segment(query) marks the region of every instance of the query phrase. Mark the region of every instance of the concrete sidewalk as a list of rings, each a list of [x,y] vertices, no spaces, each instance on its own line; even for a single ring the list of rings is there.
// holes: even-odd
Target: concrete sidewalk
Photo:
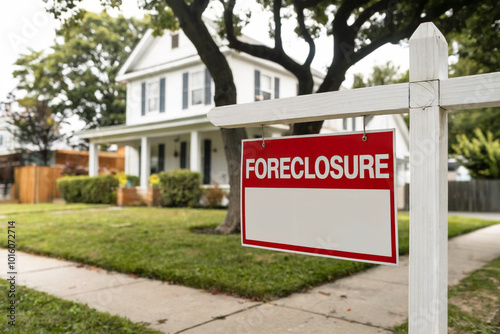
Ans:
[[[148,326],[167,333],[285,333],[391,333],[393,327],[406,321],[408,313],[408,257],[401,257],[399,267],[379,266],[358,274],[312,289],[306,293],[299,293],[268,303],[261,303],[219,294],[215,295],[199,290],[142,278],[136,278],[126,275],[81,265],[76,263],[17,252],[17,262],[19,270],[18,283],[62,298],[87,304],[95,309],[127,317],[135,322],[143,322]],[[480,268],[486,263],[500,256],[500,223],[453,239],[449,241],[449,284],[453,285],[473,271]],[[8,253],[3,249],[0,256],[6,258]]]

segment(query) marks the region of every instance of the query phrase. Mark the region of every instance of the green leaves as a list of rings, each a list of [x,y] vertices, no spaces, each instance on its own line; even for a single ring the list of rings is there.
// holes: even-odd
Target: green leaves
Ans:
[[[452,146],[458,155],[462,156],[464,164],[469,170],[473,178],[488,179],[500,179],[500,139],[495,140],[493,135],[491,132],[483,133],[481,129],[478,128],[474,130],[475,138],[469,139],[465,134],[457,135],[457,144]]]

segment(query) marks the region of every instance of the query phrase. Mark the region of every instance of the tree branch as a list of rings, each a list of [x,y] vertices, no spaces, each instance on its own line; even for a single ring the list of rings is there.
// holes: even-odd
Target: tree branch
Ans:
[[[281,17],[280,12],[282,5],[281,0],[276,0],[274,1],[273,10],[273,14],[275,25],[275,32],[274,37],[275,45],[274,49],[278,51],[279,52],[283,52],[282,40],[281,35]]]
[[[309,33],[306,28],[305,23],[304,12],[304,8],[302,3],[296,0],[294,0],[294,5],[296,8],[297,15],[297,19],[299,26],[300,32],[302,36],[309,46],[309,52],[307,57],[303,65],[304,66],[310,67],[315,55],[316,50],[314,41]]]
[[[235,0],[230,0],[224,10],[224,22],[226,29],[226,37],[229,43],[229,47],[259,58],[272,61],[282,66],[296,76],[299,80],[299,83],[302,80],[312,81],[312,76],[310,73],[310,66],[306,64],[301,65],[287,55],[282,48],[276,46],[273,48],[263,45],[250,44],[241,41],[236,37],[233,24],[233,20]],[[274,13],[276,16],[276,9]]]
[[[370,6],[363,11],[351,26],[354,31],[359,31],[362,25],[372,17],[375,13],[380,12],[388,8],[390,1],[388,0],[382,0]]]

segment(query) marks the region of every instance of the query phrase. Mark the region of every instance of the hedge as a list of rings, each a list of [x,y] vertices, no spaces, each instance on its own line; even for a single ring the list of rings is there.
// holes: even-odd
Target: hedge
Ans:
[[[84,203],[105,204],[109,204],[116,201],[116,190],[119,185],[118,181],[112,174],[92,177],[86,176],[68,176],[57,179],[57,187],[64,200],[68,203]]]
[[[186,169],[179,169],[175,170],[167,171],[158,174],[160,181],[160,186],[162,197],[162,205],[172,207],[194,207],[198,205],[202,195],[202,191],[200,185],[201,181],[201,177],[200,173],[191,171]]]

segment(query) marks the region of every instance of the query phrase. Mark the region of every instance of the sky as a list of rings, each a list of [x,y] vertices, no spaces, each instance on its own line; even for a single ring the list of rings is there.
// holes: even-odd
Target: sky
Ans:
[[[58,23],[50,14],[46,13],[43,0],[19,0],[15,1],[2,1],[0,5],[0,61],[0,101],[4,101],[8,93],[16,87],[16,81],[12,78],[13,64],[20,55],[28,53],[30,48],[36,51],[45,50],[54,44],[55,32]],[[387,45],[380,48],[354,66],[347,72],[346,79],[343,85],[349,88],[352,84],[352,76],[356,73],[363,73],[365,77],[369,75],[374,65],[382,65],[389,61],[400,67],[400,72],[408,70],[409,58],[408,47],[396,45]],[[321,40],[317,44],[317,52],[313,66],[318,69],[324,71],[332,57],[332,40],[330,38]],[[267,25],[255,19],[244,31],[244,33],[258,40],[262,40],[262,36],[267,36]],[[137,7],[137,0],[123,0],[122,13],[128,17],[133,16],[140,17],[144,14]],[[292,50],[295,57],[306,57],[301,52],[307,50],[298,40],[289,36],[284,41],[285,48]],[[82,7],[91,11],[98,12],[102,9],[99,4],[99,0],[83,0]]]

